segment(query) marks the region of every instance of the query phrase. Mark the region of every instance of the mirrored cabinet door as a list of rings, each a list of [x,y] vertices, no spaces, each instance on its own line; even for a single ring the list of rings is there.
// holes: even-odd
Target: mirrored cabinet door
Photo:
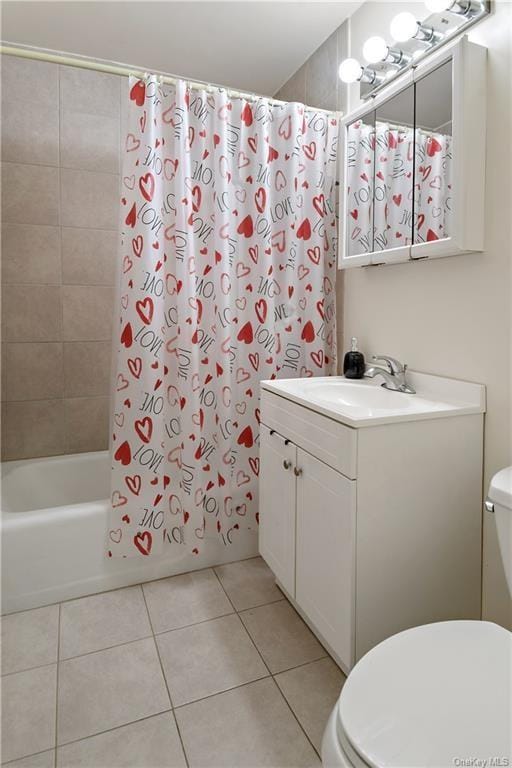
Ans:
[[[369,104],[345,120],[343,208],[340,213],[341,243],[340,267],[388,264],[411,260],[441,257],[484,250],[485,173],[485,149],[486,49],[463,37],[413,67]]]
[[[346,145],[346,178],[345,251],[349,258],[365,254],[373,251],[373,219],[374,215],[373,196],[374,163],[375,153],[375,113],[371,112],[347,126]]]
[[[376,111],[375,134],[374,203],[374,227],[373,252],[399,248],[404,249],[403,253],[395,253],[396,257],[405,259],[409,258],[408,248],[412,242],[413,230],[413,185],[414,163],[414,87],[412,84],[378,107]]]
[[[413,240],[415,244],[439,240],[452,236],[452,207],[453,201],[452,186],[452,61],[450,60],[420,79],[416,84],[415,176],[414,193],[414,231]]]

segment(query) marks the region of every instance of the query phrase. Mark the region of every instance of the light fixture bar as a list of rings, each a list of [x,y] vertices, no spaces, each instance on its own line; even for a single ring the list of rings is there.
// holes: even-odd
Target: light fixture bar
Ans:
[[[339,69],[340,78],[347,83],[359,82],[361,99],[367,99],[376,95],[383,86],[387,86],[390,82],[421,60],[450,41],[456,36],[463,34],[468,28],[485,18],[490,12],[490,0],[426,0],[426,5],[432,12],[425,20],[419,21],[409,12],[400,12],[391,22],[392,37],[400,44],[389,46],[383,38],[376,36],[368,38],[363,48],[363,55],[368,63],[364,67],[355,59],[347,59],[342,62]]]

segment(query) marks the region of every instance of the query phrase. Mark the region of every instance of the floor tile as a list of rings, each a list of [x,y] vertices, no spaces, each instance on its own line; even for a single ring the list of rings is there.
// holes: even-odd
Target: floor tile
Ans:
[[[59,611],[58,604],[1,617],[1,648],[2,674],[7,674],[57,662]]]
[[[151,629],[140,585],[103,593],[63,603],[61,609],[60,648],[60,658],[65,659],[151,636]]]
[[[231,615],[166,633],[157,636],[157,642],[173,705],[178,706],[269,675],[267,670],[238,616]]]
[[[168,712],[135,722],[105,733],[58,748],[57,768],[185,768],[186,764],[175,722],[172,713]]]
[[[55,741],[55,717],[57,664],[38,668],[2,677],[2,760],[8,761],[53,748]]]
[[[175,711],[190,767],[210,766],[214,768],[243,768],[247,767],[270,768],[299,768],[303,766],[320,766],[319,760],[272,679],[265,679],[185,706]]]
[[[233,612],[232,607],[216,577],[211,569],[207,569],[164,579],[144,584],[143,588],[146,599],[153,628],[155,632],[163,632],[221,616]]]
[[[330,714],[340,694],[345,679],[345,675],[330,658],[325,658],[300,667],[281,673],[274,678],[309,738],[317,750],[320,751],[323,733]]]
[[[242,612],[240,616],[259,650],[273,674],[326,656],[326,652],[303,621],[287,601],[283,601]]]
[[[159,713],[171,707],[153,638],[151,638],[61,662],[59,672],[58,717],[58,744],[80,739]]]
[[[282,599],[282,594],[275,583],[275,577],[262,558],[258,557],[217,567],[215,571],[220,579],[224,588],[236,610],[244,610]]]
[[[54,768],[55,762],[55,750],[50,750],[43,752],[28,757],[2,764],[3,768]]]

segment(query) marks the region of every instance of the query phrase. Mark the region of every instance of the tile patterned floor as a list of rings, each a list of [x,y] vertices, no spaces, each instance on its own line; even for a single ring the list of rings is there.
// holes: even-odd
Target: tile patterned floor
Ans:
[[[320,765],[319,752],[323,728],[345,678],[275,585],[272,575],[260,557],[113,591],[7,616],[2,618],[2,764],[11,768],[211,768],[309,768]]]

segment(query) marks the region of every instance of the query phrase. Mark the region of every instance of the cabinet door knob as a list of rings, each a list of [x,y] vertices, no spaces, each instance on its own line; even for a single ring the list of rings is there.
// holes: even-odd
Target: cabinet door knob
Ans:
[[[291,461],[285,460],[283,462],[283,466],[287,471],[291,466]]]
[[[302,469],[297,467],[294,467],[294,475],[298,477],[302,475]]]

